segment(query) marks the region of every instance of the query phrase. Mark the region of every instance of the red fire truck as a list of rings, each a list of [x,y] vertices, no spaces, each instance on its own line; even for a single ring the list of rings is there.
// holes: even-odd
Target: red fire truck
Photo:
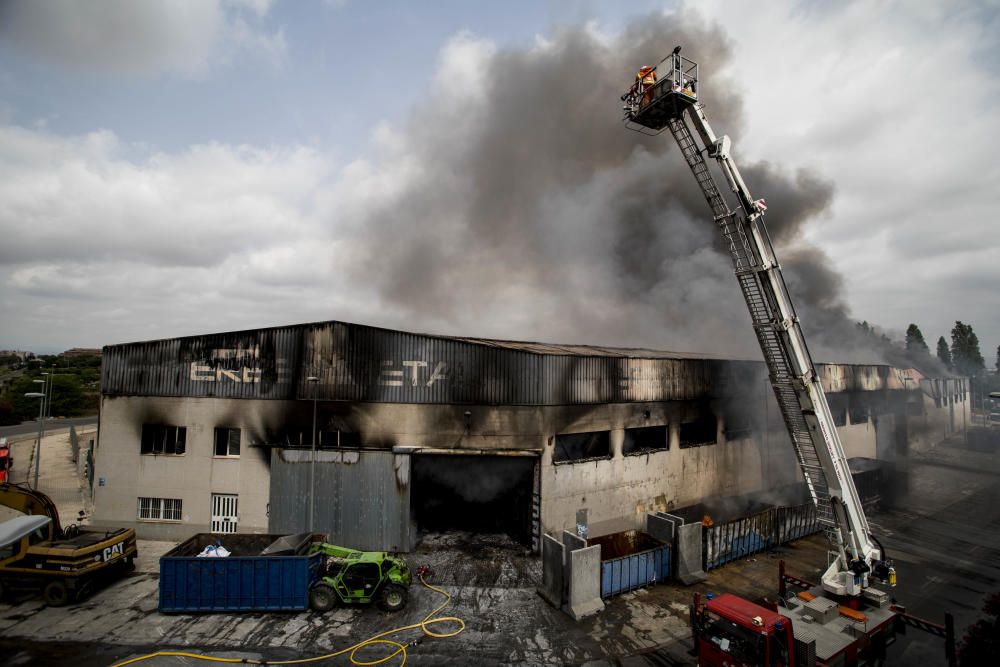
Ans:
[[[10,447],[6,438],[0,438],[0,484],[5,484],[10,482],[10,471],[13,467],[14,462],[11,453]]]

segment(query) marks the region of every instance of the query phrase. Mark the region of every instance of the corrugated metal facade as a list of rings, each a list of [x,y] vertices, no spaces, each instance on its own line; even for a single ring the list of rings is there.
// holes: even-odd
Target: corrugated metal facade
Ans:
[[[653,351],[453,338],[409,333],[338,322],[327,322],[104,347],[102,391],[105,395],[174,396],[208,396],[232,398],[308,399],[430,404],[557,405],[642,401],[689,400],[739,394],[765,376],[762,362],[720,359]],[[903,389],[902,371],[884,366],[820,365],[819,372],[828,391]],[[306,381],[312,375],[320,380],[314,385]]]
[[[314,532],[328,533],[331,542],[362,550],[409,551],[410,456],[386,451],[318,451],[315,470]],[[308,491],[310,483],[310,450],[276,450],[272,451],[270,487],[269,532],[286,534],[308,531]]]
[[[702,359],[664,353],[658,358],[637,358],[626,355],[643,351],[593,348],[594,354],[586,354],[589,348],[475,341],[407,333],[337,322],[328,322],[104,347],[102,391],[105,395],[173,396],[208,396],[232,398],[312,399],[434,404],[554,405],[692,399],[715,395],[736,377],[758,374],[764,366],[755,362]],[[320,379],[314,386],[305,380],[312,375]]]

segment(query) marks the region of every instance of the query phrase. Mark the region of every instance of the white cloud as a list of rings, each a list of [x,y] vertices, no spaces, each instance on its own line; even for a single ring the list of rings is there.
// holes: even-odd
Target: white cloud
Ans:
[[[699,333],[708,328],[733,344],[750,337],[729,315],[742,309],[727,262],[707,247],[712,225],[685,219],[684,193],[656,216],[658,228],[611,229],[622,212],[649,213],[649,191],[678,187],[690,194],[695,186],[677,158],[617,127],[614,92],[596,88],[575,99],[548,97],[579,90],[588,74],[623,71],[626,85],[635,64],[612,48],[616,38],[588,25],[568,56],[558,35],[538,40],[528,51],[504,49],[487,39],[459,33],[443,46],[430,91],[405,122],[374,128],[369,153],[341,166],[312,149],[203,143],[172,153],[146,153],[105,130],[69,137],[21,127],[0,125],[0,306],[7,315],[0,344],[64,344],[70,326],[72,344],[85,345],[332,318],[461,334],[656,345],[692,349],[711,346]],[[804,229],[845,274],[854,315],[896,328],[916,320],[932,342],[958,319],[973,321],[986,352],[1000,334],[994,287],[999,241],[987,226],[996,204],[997,77],[975,60],[987,37],[971,18],[877,2],[805,10],[800,5],[705,3],[683,9],[717,18],[732,44],[731,65],[722,72],[703,61],[702,88],[717,131],[732,134],[741,166],[762,158],[784,166],[774,184],[790,182],[795,169],[808,166],[837,185],[832,207]],[[226,57],[217,38],[193,38],[187,58],[150,48],[144,70],[196,71]],[[269,3],[211,5],[219,22],[251,30]],[[505,63],[504,97],[489,98],[484,76],[499,59]],[[744,104],[722,109],[717,101],[733,81]],[[945,90],[935,82],[941,58],[957,67]],[[621,292],[622,272],[639,263],[655,280],[640,275]],[[504,122],[483,139],[483,122],[503,106]],[[659,243],[674,246],[673,262],[644,252]],[[497,157],[495,172],[472,165],[474,159]],[[699,324],[684,330],[667,330],[665,320]],[[698,60],[698,43],[685,43],[685,53]],[[13,340],[12,316],[22,337]]]
[[[179,0],[90,0],[86,2],[71,0],[9,0],[0,7],[0,37],[43,59],[63,66],[98,69],[137,74],[168,72],[189,76],[204,76],[214,65],[231,61],[241,54],[253,54],[274,65],[282,64],[286,45],[282,31],[269,33],[259,25],[271,6],[270,0],[201,0],[194,2]]]
[[[139,162],[122,158],[118,139],[107,130],[69,139],[15,127],[0,128],[0,225],[5,239],[0,255],[3,262],[24,262],[56,257],[75,258],[129,257],[155,264],[207,265],[229,255],[316,230],[316,196],[332,167],[324,157],[306,148],[268,149],[217,144],[197,145],[175,155],[154,154]]]
[[[800,2],[770,3],[735,3],[720,0],[690,5],[719,23],[733,42],[734,57],[726,72],[745,88],[745,128],[716,128],[734,135],[736,157],[810,166],[835,183],[836,193],[829,218],[806,229],[806,237],[828,252],[845,279],[853,314],[901,331],[911,321],[922,324],[926,336],[946,334],[956,319],[971,320],[985,340],[1000,340],[1000,307],[978,303],[953,287],[955,276],[970,276],[1000,263],[1000,238],[988,231],[1000,200],[994,192],[1000,169],[995,157],[1000,129],[1000,80],[988,54],[995,49],[997,10],[986,5],[863,1],[834,5]],[[702,89],[709,98],[718,73],[704,68]],[[697,60],[696,43],[684,47]]]

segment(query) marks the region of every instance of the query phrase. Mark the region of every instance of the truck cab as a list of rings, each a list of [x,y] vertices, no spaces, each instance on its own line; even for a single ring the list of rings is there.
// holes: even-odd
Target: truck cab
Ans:
[[[9,477],[14,462],[11,453],[11,448],[6,438],[0,438],[0,484],[5,484],[10,481]]]
[[[700,667],[791,667],[795,665],[794,644],[791,619],[731,594],[724,594],[707,601],[703,606],[697,601],[693,610],[693,630]]]

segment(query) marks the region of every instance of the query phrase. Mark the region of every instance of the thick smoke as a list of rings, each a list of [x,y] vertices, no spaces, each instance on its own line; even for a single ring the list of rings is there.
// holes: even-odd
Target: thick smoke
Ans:
[[[741,122],[741,83],[719,74],[733,56],[724,33],[689,14],[645,17],[612,39],[583,26],[566,29],[533,48],[493,50],[469,39],[458,39],[448,48],[432,94],[409,117],[378,171],[387,174],[377,204],[363,209],[357,227],[365,262],[344,265],[374,286],[380,300],[399,315],[382,323],[470,335],[706,352],[755,357],[759,355],[746,310],[709,209],[669,134],[649,138],[626,130],[620,122],[619,98],[641,64],[655,64],[677,44],[701,64],[703,100],[716,131],[732,135],[738,151]],[[828,209],[834,186],[816,174],[742,159],[741,167],[754,194],[769,200],[768,224],[817,360],[879,361],[878,354],[862,352],[842,294],[842,282],[824,254],[801,239],[803,225]]]

